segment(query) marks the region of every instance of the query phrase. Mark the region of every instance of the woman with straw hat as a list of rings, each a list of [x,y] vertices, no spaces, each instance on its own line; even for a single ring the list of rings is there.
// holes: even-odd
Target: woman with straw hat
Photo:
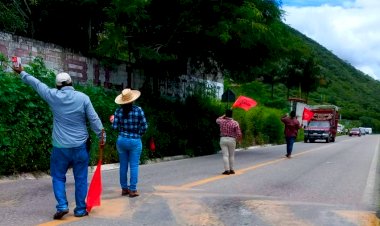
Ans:
[[[118,152],[120,164],[120,183],[123,196],[135,197],[139,195],[137,188],[139,168],[140,157],[142,150],[142,144],[141,137],[146,131],[148,127],[144,112],[141,107],[133,104],[135,100],[139,98],[141,94],[139,90],[124,89],[120,95],[115,98],[115,103],[120,105],[116,110],[114,114],[110,119],[113,129],[117,129],[119,133],[116,144],[116,147]],[[130,173],[129,184],[128,182],[128,165],[129,167]]]

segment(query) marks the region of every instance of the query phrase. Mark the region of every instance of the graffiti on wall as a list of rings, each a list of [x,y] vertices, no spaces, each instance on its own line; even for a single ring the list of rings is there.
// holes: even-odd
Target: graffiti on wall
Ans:
[[[83,82],[86,82],[88,78],[87,73],[87,63],[84,61],[77,60],[71,59],[66,59],[65,62],[65,66],[67,69],[68,73]]]
[[[125,66],[121,65],[115,70],[108,68],[104,68],[100,65],[98,60],[73,53],[53,44],[39,42],[32,39],[16,36],[2,32],[0,32],[0,52],[7,57],[14,56],[21,57],[22,64],[26,64],[31,61],[36,57],[42,57],[45,63],[46,67],[56,72],[66,71],[72,76],[74,81],[86,83],[91,82],[95,85],[118,90],[123,90],[125,84],[129,84],[127,79],[131,80],[130,85],[136,89],[141,88],[146,78],[144,73],[139,73],[140,69],[132,73],[129,77]],[[202,88],[202,93],[220,98],[223,92],[223,83],[199,78],[199,76],[193,75],[183,75],[175,79],[168,79],[164,78],[159,80],[159,89],[162,95],[163,95],[184,100],[187,96],[198,93]]]

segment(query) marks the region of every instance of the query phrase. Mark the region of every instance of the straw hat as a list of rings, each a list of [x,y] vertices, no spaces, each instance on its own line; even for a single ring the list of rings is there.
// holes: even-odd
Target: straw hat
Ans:
[[[124,89],[121,94],[116,97],[115,99],[115,103],[118,104],[125,104],[130,103],[134,101],[139,98],[140,94],[141,95],[140,91],[136,90],[126,89]]]

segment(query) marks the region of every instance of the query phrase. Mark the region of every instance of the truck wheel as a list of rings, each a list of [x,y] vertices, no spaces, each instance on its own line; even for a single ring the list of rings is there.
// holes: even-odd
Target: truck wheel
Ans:
[[[326,143],[329,143],[330,142],[330,138],[326,138]]]
[[[335,137],[332,137],[331,140],[331,142],[335,142]]]
[[[307,143],[308,141],[308,139],[306,138],[304,138],[304,143]]]
[[[310,139],[310,143],[314,143],[316,141],[314,139]]]

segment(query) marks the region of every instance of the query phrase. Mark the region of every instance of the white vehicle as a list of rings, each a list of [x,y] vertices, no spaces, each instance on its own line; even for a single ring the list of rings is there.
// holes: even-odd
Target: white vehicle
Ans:
[[[366,134],[372,134],[372,128],[366,127],[365,129],[364,127]]]
[[[344,132],[344,126],[345,125],[339,124],[338,123],[337,132],[340,133]]]
[[[362,135],[366,135],[367,134],[365,128],[363,127],[359,127],[360,133]]]

